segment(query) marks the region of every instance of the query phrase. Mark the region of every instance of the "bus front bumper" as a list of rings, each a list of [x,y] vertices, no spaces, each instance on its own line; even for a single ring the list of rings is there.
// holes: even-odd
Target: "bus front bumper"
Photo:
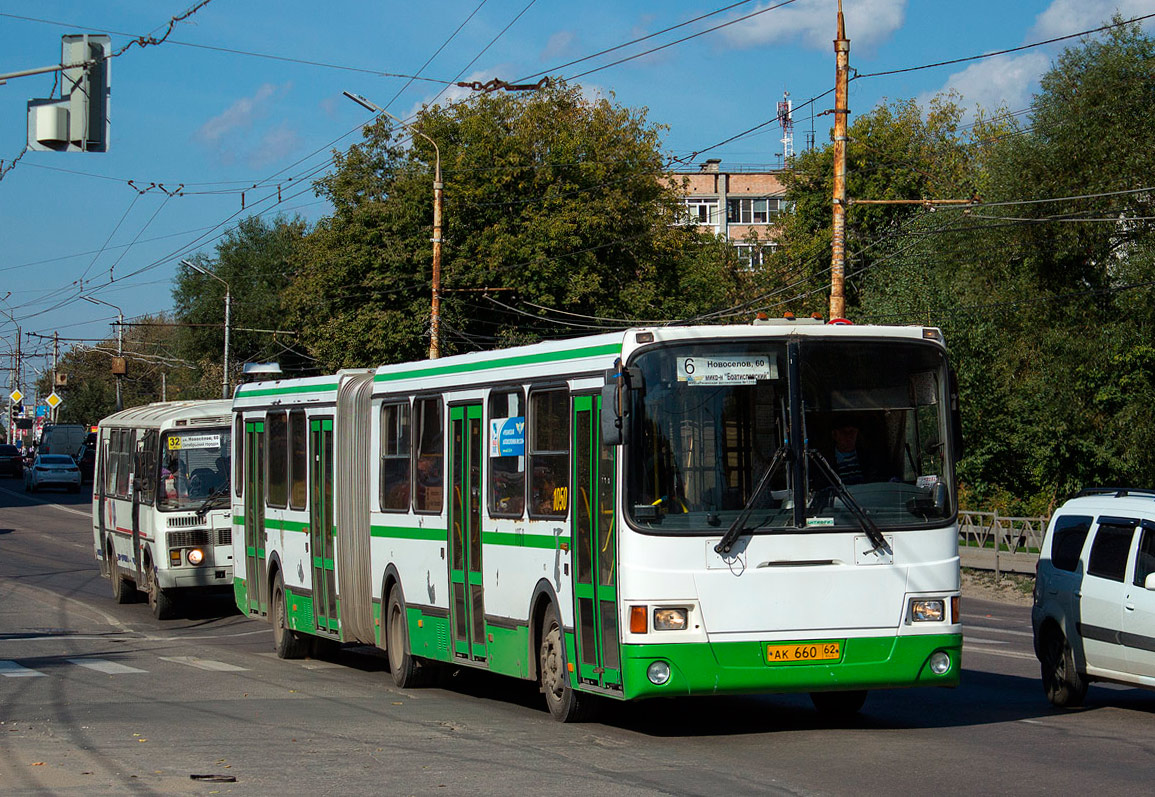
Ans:
[[[837,639],[828,637],[821,641],[838,641],[841,645],[839,658],[830,662],[792,661],[768,663],[767,643],[747,642],[625,645],[621,647],[625,698],[629,699],[656,697],[877,689],[923,686],[958,686],[961,667],[962,634],[939,634]],[[652,681],[648,671],[654,662],[664,662],[668,667],[668,680],[658,685]],[[937,652],[949,657],[949,667],[940,674],[934,672],[930,663]],[[942,655],[935,657],[941,668]],[[660,666],[655,669],[661,674],[666,669]]]

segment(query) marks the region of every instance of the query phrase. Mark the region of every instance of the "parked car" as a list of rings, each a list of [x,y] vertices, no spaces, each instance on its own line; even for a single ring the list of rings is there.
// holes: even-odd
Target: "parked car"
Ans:
[[[39,454],[35,459],[31,467],[25,470],[25,491],[34,492],[41,488],[52,486],[67,488],[71,492],[79,492],[80,484],[80,471],[71,456],[63,454]]]
[[[1035,653],[1041,664],[1042,681],[1048,698],[1059,708],[1082,705],[1089,683],[1096,681],[1115,682],[1155,689],[1155,491],[1116,488],[1087,490],[1065,504],[1053,515],[1044,539],[1037,568],[1032,615]]]
[[[23,459],[20,451],[17,446],[9,444],[0,444],[0,472],[7,476],[20,477],[23,473]]]

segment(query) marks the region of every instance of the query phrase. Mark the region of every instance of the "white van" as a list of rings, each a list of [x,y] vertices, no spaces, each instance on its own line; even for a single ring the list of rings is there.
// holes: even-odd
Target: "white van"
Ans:
[[[1106,681],[1155,689],[1155,491],[1114,488],[1087,489],[1063,505],[1052,518],[1040,552],[1032,613],[1035,652],[1040,662],[1044,688],[1050,701],[1058,707],[1081,706],[1090,681]]]
[[[56,454],[74,457],[79,449],[84,443],[89,431],[89,427],[79,424],[50,424],[43,428],[38,454]]]

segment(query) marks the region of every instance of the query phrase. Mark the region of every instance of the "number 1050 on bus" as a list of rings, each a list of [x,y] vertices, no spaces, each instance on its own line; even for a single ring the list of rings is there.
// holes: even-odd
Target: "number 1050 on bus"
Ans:
[[[766,661],[770,664],[785,662],[819,661],[836,660],[841,657],[841,644],[837,642],[820,642],[816,643],[768,644],[766,648]]]

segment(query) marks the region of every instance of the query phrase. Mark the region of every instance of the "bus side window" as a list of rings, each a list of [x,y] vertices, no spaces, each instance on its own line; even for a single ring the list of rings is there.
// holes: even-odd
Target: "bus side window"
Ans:
[[[414,490],[414,511],[440,513],[442,505],[443,483],[443,434],[442,401],[440,397],[416,400],[414,404],[417,440],[415,485]]]
[[[235,419],[232,440],[235,451],[232,457],[234,472],[233,482],[235,494],[238,498],[242,496],[245,478],[244,463],[244,452],[245,432],[243,415],[238,413]]]
[[[266,420],[268,433],[266,502],[269,507],[282,508],[287,507],[288,489],[288,439],[287,416],[285,411],[267,414]]]
[[[529,405],[530,443],[529,465],[530,473],[530,517],[563,518],[568,512],[569,458],[569,394],[567,389],[531,392]]]
[[[489,396],[488,415],[490,427],[489,507],[490,515],[496,517],[519,518],[524,514],[525,498],[525,407],[523,390],[511,390],[495,391]]]
[[[116,495],[117,472],[119,465],[118,451],[122,430],[108,430],[105,442],[105,495]]]
[[[307,496],[307,478],[308,458],[307,445],[308,441],[306,417],[304,411],[296,410],[289,414],[290,436],[290,507],[295,510],[302,510],[306,508]]]
[[[158,451],[158,432],[154,430],[149,430],[144,433],[136,469],[137,478],[140,489],[140,502],[150,506],[154,503],[156,487],[156,478],[159,466]]]
[[[410,486],[411,478],[409,406],[407,402],[382,405],[381,412],[380,489],[379,499],[382,511],[407,512],[410,505]]]

